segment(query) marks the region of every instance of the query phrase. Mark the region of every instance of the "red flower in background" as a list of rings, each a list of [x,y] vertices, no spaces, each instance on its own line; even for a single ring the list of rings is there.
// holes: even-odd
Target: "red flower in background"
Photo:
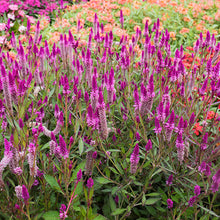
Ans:
[[[213,111],[209,111],[207,117],[208,120],[210,120],[214,118],[216,119],[218,115],[218,114]]]
[[[203,128],[199,123],[198,123],[196,123],[193,129],[194,133],[198,136],[200,131],[201,133]]]

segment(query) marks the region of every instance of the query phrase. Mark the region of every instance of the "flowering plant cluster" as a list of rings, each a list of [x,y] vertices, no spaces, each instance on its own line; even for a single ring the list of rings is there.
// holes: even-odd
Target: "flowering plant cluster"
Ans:
[[[67,1],[53,0],[48,1],[46,0],[34,0],[36,1],[30,0],[22,0],[24,1],[18,0],[0,0],[0,15],[1,15],[5,13],[9,13],[13,16],[15,12],[18,11],[18,18],[19,16],[23,17],[23,13],[25,12],[31,15],[47,15],[53,11],[54,10],[58,9],[60,6],[60,2],[64,3]]]
[[[0,123],[1,127],[0,138],[0,217],[8,219],[144,219],[154,218],[159,219],[202,218],[219,219],[218,193],[220,184],[220,169],[219,165],[220,145],[220,64],[219,57],[220,45],[215,36],[208,31],[205,36],[201,33],[193,48],[192,59],[189,66],[184,65],[185,56],[184,47],[175,48],[173,55],[169,30],[161,30],[159,18],[150,28],[147,20],[142,31],[138,27],[129,41],[129,35],[123,34],[119,39],[112,31],[106,32],[98,17],[95,13],[85,46],[80,46],[79,39],[74,36],[71,30],[59,35],[59,40],[50,47],[48,40],[42,41],[41,22],[37,22],[34,33],[31,34],[31,21],[27,21],[25,36],[27,40],[26,45],[17,39],[13,31],[10,42],[15,54],[13,59],[5,48],[0,48]],[[119,22],[122,29],[124,29],[126,17],[120,9]],[[140,47],[140,55],[135,48]]]

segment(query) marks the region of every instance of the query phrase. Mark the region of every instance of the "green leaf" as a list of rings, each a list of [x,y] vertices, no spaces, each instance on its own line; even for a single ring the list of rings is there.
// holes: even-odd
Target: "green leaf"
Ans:
[[[141,182],[135,181],[133,183],[138,186],[143,186],[143,184]]]
[[[49,142],[45,144],[40,148],[40,152],[41,151],[45,149],[49,148],[50,144],[50,142]]]
[[[108,218],[103,217],[105,216],[99,215],[92,220],[106,220]]]
[[[159,169],[152,174],[151,178],[155,175],[163,171],[160,167]]]
[[[146,202],[146,198],[145,194],[143,194],[142,201],[142,206],[144,206]]]
[[[113,171],[115,174],[119,174],[115,168],[111,167],[108,168]]]
[[[109,196],[109,201],[111,210],[113,213],[116,209],[116,204],[112,196],[110,194]]]
[[[201,208],[205,211],[214,216],[220,218],[220,215],[218,215],[214,212],[204,207],[197,204],[197,206]]]
[[[63,193],[60,187],[55,178],[46,174],[45,173],[44,177],[48,184],[55,190],[63,194]]]
[[[111,183],[111,181],[103,177],[99,177],[95,179],[98,183],[102,184],[106,184]]]
[[[146,196],[159,196],[161,194],[159,193],[148,193],[150,194],[146,194]]]
[[[125,210],[126,212],[126,209],[122,209],[118,208],[119,209],[115,209],[115,211],[113,211],[111,215],[115,215],[113,216],[118,215],[119,215],[123,213]]]
[[[145,205],[150,205],[155,204],[158,200],[159,202],[160,198],[151,198],[147,200],[146,199]]]
[[[132,141],[134,135],[133,134],[132,130],[129,130],[129,136]]]
[[[57,220],[55,219],[59,220],[60,219],[59,214],[59,212],[57,211],[49,211],[45,213],[44,214],[43,216],[44,220]]]
[[[77,185],[75,192],[75,195],[77,195],[77,197],[82,193],[83,189],[83,183],[81,180]]]
[[[82,139],[79,140],[79,144],[78,148],[79,146],[79,152],[81,157],[81,153],[82,154],[84,149],[84,145]]]
[[[86,163],[86,161],[84,161],[80,163],[74,170],[72,175],[71,180],[72,181],[77,178],[77,174],[80,169],[83,171]]]
[[[148,160],[143,166],[143,168],[145,168],[149,166],[152,160]]]
[[[48,98],[49,100],[53,94],[55,90],[55,87],[53,87],[53,88],[50,92]]]

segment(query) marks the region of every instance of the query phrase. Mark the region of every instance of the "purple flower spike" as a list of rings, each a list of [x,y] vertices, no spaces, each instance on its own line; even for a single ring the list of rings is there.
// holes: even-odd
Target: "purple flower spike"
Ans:
[[[97,158],[97,151],[95,151],[94,153],[93,151],[92,158],[95,159]]]
[[[171,199],[167,199],[167,204],[169,209],[172,209],[173,207],[173,201]]]
[[[167,185],[170,186],[172,185],[173,177],[172,173],[168,178],[168,180],[166,182]]]
[[[155,128],[153,129],[155,132],[157,134],[161,133],[162,129],[160,125],[159,119],[156,117],[155,120]]]
[[[198,185],[197,184],[194,188],[194,194],[197,196],[201,195],[200,194],[200,186]]]
[[[89,95],[87,91],[85,91],[84,98],[85,101],[88,105],[89,99]]]
[[[194,204],[197,198],[197,196],[193,196],[193,198],[192,196],[188,202],[189,207],[193,207]]]
[[[193,124],[195,120],[195,116],[194,111],[191,115],[189,122],[191,125]]]
[[[165,103],[161,102],[157,108],[157,111],[158,119],[163,122],[165,119],[164,109],[163,104]]]
[[[133,93],[134,97],[134,102],[135,112],[137,113],[139,111],[140,105],[140,103],[138,91],[135,87],[134,94]]]
[[[130,161],[131,165],[130,166],[130,172],[131,174],[135,174],[137,170],[137,166],[139,161],[139,147],[137,143],[134,148],[132,155],[131,153]]]
[[[22,198],[23,198],[25,202],[27,202],[30,196],[29,195],[28,190],[25,185],[22,185]]]
[[[66,205],[65,204],[61,204],[60,212],[59,217],[60,215],[60,219],[62,219],[62,220],[68,217],[66,213]]]
[[[90,177],[87,182],[87,186],[88,188],[92,188],[94,184],[94,182],[92,178]]]
[[[206,78],[200,90],[200,95],[204,95],[205,91],[207,87],[208,82],[208,78]]]
[[[145,147],[147,153],[148,152],[152,149],[152,143],[150,139],[149,138],[148,142]]]
[[[124,22],[123,11],[121,9],[120,14],[120,19],[121,27],[123,30]]]
[[[60,152],[61,156],[65,159],[69,157],[69,155],[68,151],[66,147],[66,144],[62,136],[60,134],[59,136],[59,140],[60,148]]]
[[[176,143],[177,151],[178,160],[180,163],[181,165],[184,159],[184,153],[185,149],[184,144],[182,137],[182,133],[179,133],[177,137]]]
[[[89,127],[95,128],[96,124],[96,120],[95,116],[93,112],[93,109],[90,103],[87,109],[87,116],[86,120]]]
[[[24,125],[23,121],[20,117],[19,122],[19,126],[22,130],[24,126]]]
[[[99,125],[100,137],[103,139],[107,139],[108,137],[108,132],[106,116],[105,108],[105,104],[102,92],[100,89],[99,94],[97,109],[98,117],[99,121]]]
[[[212,178],[213,182],[211,188],[211,189],[213,193],[217,192],[220,185],[220,168]]]
[[[82,170],[80,169],[77,174],[77,181],[80,181],[82,178]]]
[[[204,150],[207,148],[207,144],[206,146],[208,138],[208,133],[206,133],[203,137],[201,145],[201,149]]]

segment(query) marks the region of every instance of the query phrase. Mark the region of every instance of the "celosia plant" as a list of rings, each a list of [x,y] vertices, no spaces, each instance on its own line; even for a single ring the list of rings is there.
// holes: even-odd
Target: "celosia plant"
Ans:
[[[190,219],[207,216],[213,219],[219,217],[217,197],[220,182],[219,173],[219,102],[220,90],[219,63],[216,58],[219,54],[219,45],[214,36],[207,32],[205,39],[202,34],[196,44],[192,62],[188,70],[184,65],[184,49],[182,45],[171,57],[170,35],[167,30],[161,32],[159,19],[149,28],[147,21],[144,32],[138,29],[130,42],[123,34],[118,42],[113,32],[105,33],[96,14],[86,45],[80,48],[77,40],[70,31],[61,35],[58,43],[49,48],[47,40],[41,45],[40,23],[37,24],[35,35],[30,35],[28,26],[25,34],[29,44],[25,46],[20,41],[11,40],[16,54],[14,61],[7,52],[0,50],[1,79],[0,83],[1,149],[0,176],[1,195],[0,200],[0,213],[4,218],[29,219],[39,218],[82,219],[126,219],[151,218],[159,219],[170,218],[175,219],[186,218]],[[125,26],[125,12],[119,17],[121,24]],[[134,48],[138,45],[141,49],[141,57]],[[214,111],[217,116],[211,118],[210,111]],[[195,62],[198,57],[200,64]]]

